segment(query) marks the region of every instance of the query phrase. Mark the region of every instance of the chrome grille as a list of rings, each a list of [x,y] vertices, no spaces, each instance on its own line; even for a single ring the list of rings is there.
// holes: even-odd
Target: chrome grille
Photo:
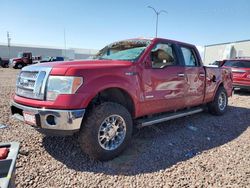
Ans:
[[[22,71],[20,75],[21,76],[29,79],[34,80],[36,79],[39,72],[38,71],[34,72]]]
[[[36,66],[32,66],[28,67],[25,67],[20,73],[17,79],[16,86],[16,94],[23,97],[35,99],[44,100],[45,85],[46,83],[47,78],[51,69],[51,68],[42,67]]]

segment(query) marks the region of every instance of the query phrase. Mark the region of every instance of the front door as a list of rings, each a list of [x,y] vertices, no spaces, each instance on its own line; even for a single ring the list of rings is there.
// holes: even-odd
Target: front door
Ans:
[[[160,112],[169,111],[180,109],[184,107],[185,103],[185,97],[186,79],[184,75],[185,71],[185,66],[180,66],[179,61],[176,55],[174,46],[169,43],[158,43],[152,50],[150,55],[151,61],[151,68],[145,69],[143,75],[144,91],[144,95],[145,101],[143,106],[144,108],[143,110],[145,114],[151,114]]]

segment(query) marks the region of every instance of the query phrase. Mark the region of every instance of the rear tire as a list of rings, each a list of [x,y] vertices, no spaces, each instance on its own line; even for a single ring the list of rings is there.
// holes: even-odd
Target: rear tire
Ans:
[[[221,115],[225,113],[227,109],[228,102],[228,98],[226,90],[225,91],[224,87],[219,87],[217,91],[213,101],[208,104],[208,109],[211,114],[216,115]]]
[[[97,160],[103,161],[110,160],[114,158],[120,154],[126,147],[131,139],[133,127],[132,119],[130,114],[126,108],[119,104],[110,102],[105,102],[96,107],[94,107],[83,122],[79,135],[79,141],[81,149],[87,154],[91,157]]]

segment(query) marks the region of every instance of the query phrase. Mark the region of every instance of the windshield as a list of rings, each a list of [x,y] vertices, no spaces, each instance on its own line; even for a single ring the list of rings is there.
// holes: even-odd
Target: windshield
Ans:
[[[18,53],[18,58],[22,58],[23,57],[23,53],[21,52]]]
[[[137,60],[146,48],[150,45],[151,41],[149,40],[125,40],[127,41],[122,41],[111,44],[107,46],[98,52],[97,55],[94,56],[93,59],[98,59],[117,60],[124,60],[133,61]]]
[[[44,61],[50,61],[51,57],[45,57],[41,60]]]
[[[224,66],[232,67],[239,68],[250,68],[250,61],[244,61],[240,60],[242,61],[226,61],[224,64]]]

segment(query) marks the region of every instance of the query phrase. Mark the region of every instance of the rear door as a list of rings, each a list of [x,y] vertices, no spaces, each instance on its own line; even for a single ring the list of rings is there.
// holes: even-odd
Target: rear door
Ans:
[[[179,48],[182,54],[183,66],[184,64],[185,70],[185,76],[187,83],[185,93],[185,101],[186,107],[190,107],[202,104],[204,99],[205,85],[205,70],[198,57],[197,50],[196,50],[191,46],[185,46],[180,45]]]

